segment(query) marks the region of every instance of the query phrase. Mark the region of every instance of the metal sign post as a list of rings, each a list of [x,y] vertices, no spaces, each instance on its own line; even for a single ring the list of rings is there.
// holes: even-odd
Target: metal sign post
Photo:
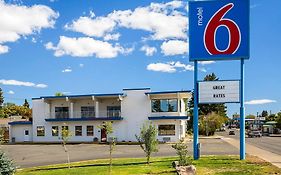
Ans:
[[[235,99],[231,102],[240,103],[240,159],[245,160],[245,119],[244,96],[244,60],[249,58],[249,24],[250,0],[210,0],[208,1],[189,1],[189,56],[189,60],[194,62],[194,98],[193,121],[193,156],[196,161],[200,157],[199,148],[199,142],[198,137],[199,133],[198,124],[198,114],[199,94],[201,99],[202,94],[200,94],[198,86],[198,61],[223,60],[240,60],[241,62],[240,89],[239,87],[240,99],[238,100],[238,96],[232,97],[229,92],[232,90],[219,91],[223,94],[214,94],[216,98],[225,98],[227,103],[232,101],[228,99]],[[204,97],[209,100],[208,103],[222,103],[223,99],[212,99],[210,94],[204,94]]]

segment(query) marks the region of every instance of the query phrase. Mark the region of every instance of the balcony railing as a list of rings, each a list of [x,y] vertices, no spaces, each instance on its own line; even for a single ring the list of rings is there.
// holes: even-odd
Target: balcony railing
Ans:
[[[121,117],[121,111],[119,110],[109,110],[105,111],[102,111],[98,112],[102,115],[96,116],[96,113],[93,111],[73,111],[73,118],[83,118],[106,117]],[[46,114],[46,118],[60,119],[64,119],[71,118],[71,113],[70,111],[68,112],[54,112]]]

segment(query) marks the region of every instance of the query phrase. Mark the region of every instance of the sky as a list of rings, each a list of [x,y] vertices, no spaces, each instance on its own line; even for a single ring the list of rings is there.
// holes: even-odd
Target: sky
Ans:
[[[188,49],[189,42],[188,29],[187,1],[162,1],[158,0],[152,1],[144,0],[140,1],[110,0],[85,0],[81,1],[73,0],[9,0],[5,1],[0,0],[0,86],[4,92],[5,102],[23,103],[25,98],[31,103],[31,98],[47,95],[53,95],[57,92],[62,92],[67,95],[72,94],[107,93],[121,92],[123,88],[130,88],[149,87],[154,91],[181,90],[193,90],[193,63],[189,62]],[[281,71],[280,67],[281,63],[281,22],[280,0],[250,0],[250,59],[245,62],[245,88],[246,114],[255,114],[264,110],[274,113],[281,111]],[[214,72],[221,80],[240,79],[240,61],[210,61],[199,63],[199,79],[203,79],[206,75]],[[239,112],[239,104],[228,104],[228,115]]]

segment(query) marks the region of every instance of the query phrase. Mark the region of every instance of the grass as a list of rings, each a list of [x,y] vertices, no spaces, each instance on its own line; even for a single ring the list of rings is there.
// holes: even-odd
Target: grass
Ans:
[[[200,175],[256,175],[281,174],[281,170],[267,162],[264,161],[256,157],[251,156],[247,156],[247,160],[243,161],[239,161],[239,157],[235,156],[205,156],[198,160],[193,162],[197,169],[197,174]],[[171,164],[175,160],[178,158],[174,157],[169,157],[167,158],[152,158],[152,163],[149,165],[146,164],[144,158],[126,159],[114,159],[113,163],[114,163],[112,175],[139,175],[150,174],[173,175],[177,174]],[[92,161],[88,161],[82,162],[72,163],[72,168],[68,169],[66,164],[55,165],[24,169],[17,172],[16,175],[104,175],[108,174],[108,160],[96,160]]]

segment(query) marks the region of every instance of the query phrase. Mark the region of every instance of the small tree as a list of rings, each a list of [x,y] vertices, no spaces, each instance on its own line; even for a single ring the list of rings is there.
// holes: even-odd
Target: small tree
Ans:
[[[71,137],[72,136],[68,128],[68,126],[62,126],[62,130],[61,137],[62,143],[64,150],[67,155],[68,168],[70,169],[70,158],[68,150],[66,146],[67,143]]]
[[[1,109],[4,102],[3,92],[1,88],[0,89],[0,107]]]
[[[30,106],[26,98],[23,105],[23,107],[29,108]]]
[[[109,174],[111,174],[112,170],[112,154],[114,150],[115,144],[116,146],[116,140],[115,142],[116,138],[115,137],[111,137],[111,139],[109,141],[109,157],[110,155],[109,162]],[[114,130],[113,132],[112,122],[104,122],[103,124],[99,126],[100,129],[104,129],[106,130],[106,134],[109,135],[113,134]]]
[[[57,92],[56,91],[55,96],[64,96],[66,95],[61,92]]]
[[[8,158],[5,153],[1,150],[0,151],[0,174],[3,175],[13,175],[16,171],[16,167],[11,159]]]
[[[187,155],[188,151],[187,148],[188,148],[187,144],[185,144],[183,139],[181,139],[180,142],[173,145],[172,144],[172,149],[173,147],[176,151],[176,153],[179,157],[179,165],[182,166],[186,166],[191,164],[191,162],[188,156]]]
[[[152,153],[154,152],[158,152],[158,148],[157,131],[156,127],[150,123],[149,124],[145,124],[142,126],[140,136],[136,135],[135,136],[139,143],[141,148],[142,148],[146,155],[147,160],[147,164],[151,163],[150,162],[150,158]]]

